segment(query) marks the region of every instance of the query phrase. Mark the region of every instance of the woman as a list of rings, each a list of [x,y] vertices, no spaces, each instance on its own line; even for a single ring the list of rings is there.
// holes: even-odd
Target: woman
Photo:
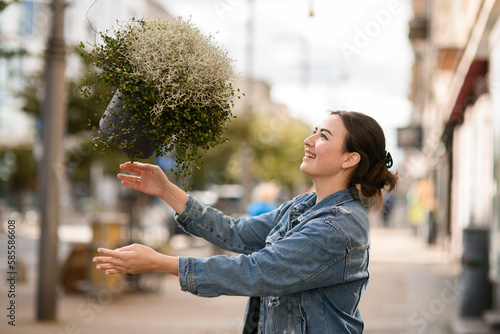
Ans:
[[[300,168],[314,183],[315,192],[302,194],[271,212],[247,219],[233,219],[212,208],[204,206],[171,183],[158,166],[130,162],[122,165],[122,169],[135,175],[118,174],[123,185],[161,198],[175,210],[177,222],[189,233],[199,236],[224,249],[243,254],[234,257],[218,256],[207,258],[175,257],[161,254],[143,245],[133,244],[116,250],[98,249],[103,256],[93,258],[107,274],[157,271],[179,276],[181,289],[200,296],[237,295],[250,296],[243,333],[362,333],[363,322],[357,306],[368,281],[369,243],[369,219],[366,207],[383,207],[382,190],[395,191],[398,176],[388,170],[392,165],[392,159],[385,149],[385,139],[382,129],[374,119],[361,113],[340,111],[331,113],[305,141],[305,155]]]

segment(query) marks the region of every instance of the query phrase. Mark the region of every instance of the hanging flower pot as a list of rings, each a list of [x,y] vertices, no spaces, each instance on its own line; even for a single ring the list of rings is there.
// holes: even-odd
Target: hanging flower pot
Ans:
[[[144,132],[147,128],[151,128],[152,124],[144,124],[144,122],[138,122],[134,124],[130,120],[131,114],[124,106],[122,100],[122,94],[117,90],[102,117],[99,123],[101,132],[111,141],[118,143],[122,150],[129,155],[143,159],[149,158],[155,153],[155,149],[147,136]]]
[[[175,153],[177,168],[176,173],[182,177],[190,174],[195,164],[201,162],[197,149],[207,150],[227,140],[223,135],[232,117],[233,97],[240,98],[239,90],[233,90],[232,83],[235,77],[232,62],[225,51],[214,43],[212,36],[205,36],[191,23],[175,17],[134,19],[121,23],[118,29],[99,33],[103,43],[92,44],[92,51],[86,52],[84,43],[80,43],[82,57],[93,64],[98,70],[94,76],[84,80],[80,86],[82,94],[86,97],[92,96],[92,87],[103,84],[115,96],[101,96],[101,102],[108,106],[100,122],[101,135],[94,138],[94,146],[108,147],[114,141],[132,158],[146,158],[154,153],[158,156]]]

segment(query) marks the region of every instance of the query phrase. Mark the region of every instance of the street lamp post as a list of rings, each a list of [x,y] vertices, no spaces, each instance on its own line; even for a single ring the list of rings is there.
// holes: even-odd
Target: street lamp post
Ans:
[[[65,82],[64,78],[65,64],[65,46],[63,36],[64,10],[64,0],[53,0],[51,5],[53,10],[52,27],[47,44],[45,68],[45,96],[42,108],[42,124],[43,156],[39,171],[40,186],[39,191],[39,198],[41,218],[41,234],[39,244],[39,259],[37,301],[37,321],[56,321],[56,304],[57,300],[56,287],[59,274],[57,254],[58,244],[57,230],[59,225],[60,215],[60,188],[63,177],[63,170],[59,167],[64,165],[63,140],[66,119],[65,102]]]

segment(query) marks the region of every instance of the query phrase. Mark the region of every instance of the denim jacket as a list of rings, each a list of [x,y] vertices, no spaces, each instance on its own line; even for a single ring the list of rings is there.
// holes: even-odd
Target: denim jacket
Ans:
[[[320,334],[363,333],[363,322],[357,306],[368,281],[369,243],[369,219],[365,208],[354,189],[346,189],[333,194],[316,204],[316,193],[302,194],[273,211],[256,217],[235,219],[224,215],[219,210],[205,206],[190,196],[183,212],[176,216],[177,222],[189,233],[201,237],[226,250],[242,254],[234,256],[221,255],[204,258],[179,257],[179,279],[182,290],[201,296],[238,295],[261,297],[258,329],[258,333],[305,333]]]

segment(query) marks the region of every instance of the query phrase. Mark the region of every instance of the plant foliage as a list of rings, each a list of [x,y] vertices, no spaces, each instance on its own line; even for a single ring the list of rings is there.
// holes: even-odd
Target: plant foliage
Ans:
[[[112,142],[118,142],[122,148],[132,148],[138,135],[146,136],[159,156],[175,152],[177,167],[176,174],[182,178],[191,175],[194,166],[201,162],[198,149],[207,150],[228,140],[223,135],[232,117],[233,97],[240,98],[239,90],[235,91],[232,86],[234,75],[232,61],[224,50],[215,44],[212,36],[205,36],[191,23],[175,17],[155,18],[133,19],[119,24],[118,28],[99,33],[103,42],[91,44],[91,51],[86,51],[84,43],[80,43],[81,55],[87,62],[91,62],[98,70],[96,75],[81,80],[80,91],[84,97],[90,97],[95,86],[103,84],[110,89],[111,93],[99,97],[101,104],[107,105],[115,91],[120,91],[123,107],[127,112],[126,127],[122,128],[115,134],[106,136],[99,130],[91,145],[102,152],[106,152]],[[130,157],[133,161],[138,157],[131,153]]]

